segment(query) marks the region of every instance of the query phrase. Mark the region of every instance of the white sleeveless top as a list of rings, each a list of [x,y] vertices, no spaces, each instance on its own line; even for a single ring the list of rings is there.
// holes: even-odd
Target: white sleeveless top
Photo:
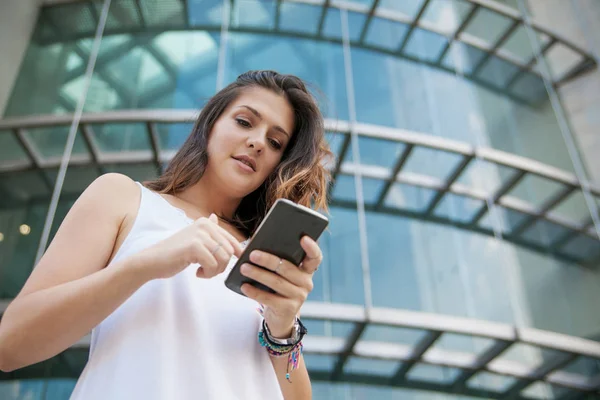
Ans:
[[[225,287],[224,280],[236,261],[234,256],[225,272],[211,279],[199,279],[195,275],[198,264],[193,264],[172,278],[152,280],[144,285],[92,331],[89,359],[71,396],[72,400],[129,400],[136,399],[153,400],[220,399],[284,399],[267,351],[258,344],[257,335],[262,318],[257,311],[258,303],[231,291]],[[132,229],[115,256],[112,263],[152,245],[193,222],[183,211],[171,205],[167,200],[136,182],[141,189],[141,199],[138,213]]]

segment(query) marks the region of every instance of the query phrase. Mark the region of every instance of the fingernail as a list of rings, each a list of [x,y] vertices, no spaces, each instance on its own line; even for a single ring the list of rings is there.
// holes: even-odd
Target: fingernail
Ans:
[[[244,274],[250,271],[251,268],[250,267],[248,264],[242,264],[241,268],[240,269],[243,274]]]
[[[257,251],[253,251],[250,255],[250,260],[254,262],[258,262],[260,259],[260,253]]]

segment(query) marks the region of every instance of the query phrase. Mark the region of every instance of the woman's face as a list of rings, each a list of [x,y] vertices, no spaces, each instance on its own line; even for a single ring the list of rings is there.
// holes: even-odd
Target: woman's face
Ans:
[[[209,136],[208,149],[208,162],[206,173],[215,178],[214,184],[222,185],[233,195],[241,198],[257,189],[274,170],[281,160],[283,154],[291,139],[294,129],[294,112],[288,101],[282,96],[262,87],[251,87],[243,90],[237,98],[224,111],[215,123]]]

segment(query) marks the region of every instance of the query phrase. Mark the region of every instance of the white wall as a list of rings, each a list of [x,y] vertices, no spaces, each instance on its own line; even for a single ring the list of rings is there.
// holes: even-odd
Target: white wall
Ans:
[[[13,86],[19,71],[22,60],[31,38],[36,22],[40,0],[2,0],[0,3],[0,116],[2,116]]]

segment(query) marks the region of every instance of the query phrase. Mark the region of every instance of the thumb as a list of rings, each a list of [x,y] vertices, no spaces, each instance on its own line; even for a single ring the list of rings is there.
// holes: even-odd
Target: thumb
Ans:
[[[217,214],[211,213],[210,217],[209,215],[209,220],[212,222],[217,224],[218,226],[218,217],[215,215]]]

